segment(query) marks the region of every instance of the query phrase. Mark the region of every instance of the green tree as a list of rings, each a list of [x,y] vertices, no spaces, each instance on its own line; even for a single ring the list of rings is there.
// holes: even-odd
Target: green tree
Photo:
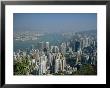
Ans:
[[[85,64],[87,65],[82,65],[79,70],[74,73],[76,75],[96,75],[97,74],[96,67],[93,66],[89,64]]]
[[[14,60],[14,75],[26,75],[30,73],[32,68],[32,64],[31,66],[29,60],[27,57],[21,57],[19,60],[19,58],[16,60]]]

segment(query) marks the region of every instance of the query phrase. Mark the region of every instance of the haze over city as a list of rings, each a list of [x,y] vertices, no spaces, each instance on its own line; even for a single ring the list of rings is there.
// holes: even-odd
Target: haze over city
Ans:
[[[97,14],[95,13],[15,13],[13,16],[13,22],[14,20],[13,27],[14,34],[13,37],[13,59],[14,75],[97,75]]]
[[[96,30],[97,26],[97,14],[95,13],[42,13],[44,14],[40,13],[14,13],[13,18],[14,24],[13,28],[14,26],[14,32],[19,31],[30,31],[45,32],[53,33],[58,32],[56,33],[60,32],[58,33],[65,32],[75,32],[89,30]]]

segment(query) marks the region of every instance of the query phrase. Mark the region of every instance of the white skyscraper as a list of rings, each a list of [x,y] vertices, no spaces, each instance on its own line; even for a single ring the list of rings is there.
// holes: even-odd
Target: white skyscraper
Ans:
[[[47,56],[43,55],[40,57],[39,70],[39,74],[41,75],[46,74],[46,66],[47,60]]]
[[[47,49],[49,49],[49,42],[46,42],[45,47]]]
[[[65,71],[66,62],[65,57],[62,57],[62,71]]]
[[[61,46],[61,53],[65,54],[66,50],[66,43],[62,43]]]
[[[86,38],[85,45],[85,47],[88,47],[89,45],[89,38]]]
[[[60,59],[57,58],[55,61],[55,73],[58,73],[59,69],[60,65],[59,67],[60,63]]]
[[[50,53],[49,53],[48,58],[49,63],[52,67],[53,55]]]
[[[58,53],[56,56],[55,63],[55,73],[58,73],[60,69],[60,62],[61,64],[60,59],[60,55],[62,54]]]

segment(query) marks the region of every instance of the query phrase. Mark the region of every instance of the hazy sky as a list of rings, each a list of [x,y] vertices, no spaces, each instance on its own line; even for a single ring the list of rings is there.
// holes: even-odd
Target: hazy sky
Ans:
[[[54,33],[55,32],[69,32],[89,30],[96,30],[97,26],[97,14],[93,13],[14,13],[13,17],[14,27],[13,25],[14,29],[14,32],[19,31],[29,31],[44,32],[48,32],[46,31]]]

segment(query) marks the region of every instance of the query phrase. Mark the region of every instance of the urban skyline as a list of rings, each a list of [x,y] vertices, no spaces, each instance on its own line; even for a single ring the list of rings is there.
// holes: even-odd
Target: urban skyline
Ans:
[[[14,66],[14,75],[65,75],[97,75],[97,15],[94,13],[86,13],[82,14],[78,13],[79,14],[69,13],[68,14],[62,13],[64,14],[56,13],[50,13],[26,14],[18,13],[20,14],[15,13],[17,14],[14,14],[14,38],[13,36],[14,44],[14,52],[13,56]]]

